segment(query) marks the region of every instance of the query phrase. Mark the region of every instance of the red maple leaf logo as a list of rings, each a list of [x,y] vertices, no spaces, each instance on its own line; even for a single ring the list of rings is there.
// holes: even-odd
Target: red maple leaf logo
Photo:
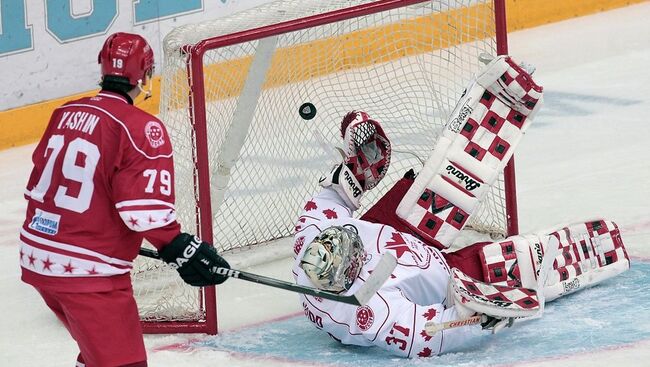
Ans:
[[[406,252],[411,252],[411,250],[404,240],[402,236],[396,232],[392,232],[392,240],[386,242],[385,248],[388,249],[394,250],[398,259]]]
[[[428,334],[427,334],[425,330],[422,330],[420,334],[423,338],[426,341],[430,341],[432,337]]]
[[[311,200],[310,200],[305,204],[304,209],[305,211],[309,211],[317,209],[317,206],[315,202]]]
[[[323,214],[325,215],[327,219],[334,219],[338,218],[338,216],[336,212],[334,210],[330,209],[325,209],[327,210],[323,210]]]
[[[430,348],[426,347],[423,350],[417,354],[419,355],[417,356],[422,357],[430,357],[432,352]]]
[[[304,223],[306,222],[306,218],[303,217],[298,220],[298,222],[300,222],[294,227],[294,231],[297,232],[301,230],[302,230],[302,225],[300,223]]]
[[[423,315],[427,320],[431,320],[435,317],[437,313],[435,309],[433,308],[429,308]]]

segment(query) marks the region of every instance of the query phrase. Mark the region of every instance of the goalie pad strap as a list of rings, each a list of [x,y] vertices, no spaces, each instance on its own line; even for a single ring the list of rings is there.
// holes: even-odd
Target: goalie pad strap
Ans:
[[[509,160],[536,112],[542,105],[542,88],[536,85],[527,73],[517,66],[507,57],[501,56],[492,61],[470,86],[455,108],[433,151],[415,181],[398,206],[397,215],[423,238],[441,248],[448,248],[467,222],[468,217],[475,211]]]

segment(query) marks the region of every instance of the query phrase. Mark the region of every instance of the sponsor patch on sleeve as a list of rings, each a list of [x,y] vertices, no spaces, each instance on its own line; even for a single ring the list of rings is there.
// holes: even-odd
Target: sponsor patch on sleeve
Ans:
[[[60,220],[60,215],[52,213],[47,212],[39,209],[36,209],[35,213],[28,227],[38,232],[50,235],[56,235],[58,232]]]

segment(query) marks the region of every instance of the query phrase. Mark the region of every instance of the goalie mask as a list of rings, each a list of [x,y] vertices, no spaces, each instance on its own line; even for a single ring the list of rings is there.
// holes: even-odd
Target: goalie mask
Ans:
[[[321,289],[334,292],[341,292],[349,289],[357,278],[361,270],[365,256],[365,252],[361,240],[353,226],[333,226],[322,231],[307,247],[299,264],[314,285]]]

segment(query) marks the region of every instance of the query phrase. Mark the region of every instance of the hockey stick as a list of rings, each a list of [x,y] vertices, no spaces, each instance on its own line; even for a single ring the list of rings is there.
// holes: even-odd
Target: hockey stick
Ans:
[[[515,320],[522,319],[529,319],[532,317],[512,317],[505,319],[507,323],[498,323],[499,319],[492,318],[488,317],[484,319],[484,315],[479,314],[468,318],[441,323],[433,323],[432,321],[425,323],[425,333],[431,336],[440,331],[453,328],[473,325],[482,324],[484,330],[491,330],[493,334],[506,327],[510,327],[514,324]],[[490,319],[497,322],[490,327]]]
[[[354,294],[346,296],[296,284],[264,276],[233,269],[220,267],[212,268],[216,274],[239,279],[286,290],[340,302],[359,306],[365,305],[380,288],[391,274],[397,263],[396,258],[392,255],[386,252],[381,258],[379,262],[365,282]],[[144,248],[140,248],[139,254],[146,257],[162,260],[159,255],[155,250]]]
[[[468,318],[441,323],[427,322],[425,325],[425,331],[429,336],[433,336],[436,333],[443,330],[453,328],[477,324],[481,323],[482,317],[481,315],[477,315]]]

